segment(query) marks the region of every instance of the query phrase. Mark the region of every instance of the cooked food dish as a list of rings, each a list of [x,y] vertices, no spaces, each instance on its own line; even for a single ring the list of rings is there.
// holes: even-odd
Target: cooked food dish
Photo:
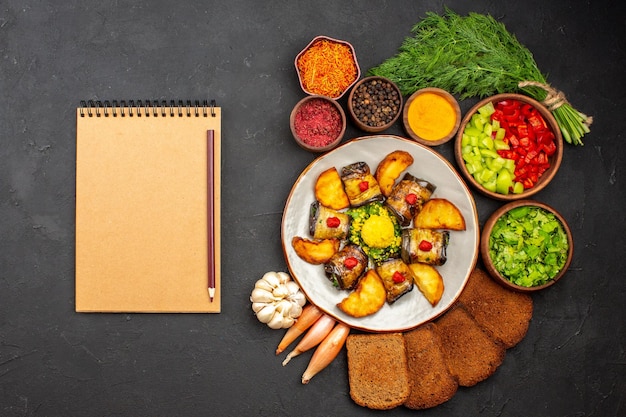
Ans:
[[[369,165],[365,162],[357,162],[341,168],[341,178],[343,182],[346,193],[352,206],[356,207],[376,201],[382,201],[384,197],[376,179],[371,173]]]
[[[314,239],[330,239],[328,238],[345,239],[348,235],[350,224],[350,217],[345,213],[323,206],[317,200],[311,204],[309,221],[310,229],[310,233]]]
[[[319,175],[315,184],[315,198],[322,205],[335,210],[341,210],[349,207],[351,205],[347,195],[344,190],[343,183],[339,174],[335,167],[331,167]]]
[[[464,217],[458,208],[448,200],[443,198],[432,198],[425,202],[421,210],[414,216],[414,227],[421,228],[454,230],[456,231],[465,230],[466,226]]]
[[[399,258],[391,258],[376,267],[376,271],[381,278],[387,293],[387,303],[392,304],[402,296],[413,289],[414,282],[412,273],[408,266]]]
[[[301,174],[288,198],[283,217],[283,246],[290,271],[311,302],[328,314],[354,328],[372,331],[393,331],[413,328],[427,320],[441,314],[458,296],[469,274],[467,269],[475,265],[477,254],[478,232],[476,208],[470,193],[458,175],[445,159],[431,150],[412,141],[390,136],[376,136],[353,140],[318,158]],[[404,174],[399,169],[403,166],[411,166],[412,160],[419,161],[411,174],[437,185],[433,198],[445,198],[455,205],[468,221],[466,230],[452,238],[447,251],[448,261],[443,265],[434,265],[446,281],[445,290],[439,297],[435,287],[428,299],[419,292],[406,292],[400,297],[391,296],[392,303],[387,302],[379,309],[366,304],[371,302],[370,297],[354,296],[350,302],[359,308],[340,309],[339,304],[360,286],[357,282],[353,289],[343,290],[325,277],[324,267],[308,263],[289,245],[285,245],[286,240],[297,236],[312,238],[308,225],[312,195],[321,195],[328,201],[334,201],[328,195],[341,194],[336,181],[328,171],[335,166],[339,171],[345,194],[350,196],[343,174],[351,170],[365,176],[360,178],[361,189],[371,188],[372,180],[368,176],[369,167],[379,166],[385,161],[387,168],[375,171],[382,172],[382,178],[394,177],[399,183]],[[353,199],[348,209],[335,211],[351,216],[348,239],[341,239],[340,249],[354,243],[350,238],[355,230],[359,229],[358,238],[369,244],[359,245],[368,258],[367,272],[390,259],[401,259],[400,245],[402,228],[397,218],[384,203],[386,196],[376,194],[373,201]],[[368,211],[374,207],[383,209],[360,224],[349,213],[358,210]],[[359,316],[363,311],[376,312],[366,316]],[[320,186],[328,180],[329,191]],[[303,227],[303,217],[308,227]],[[324,206],[318,199],[318,206]]]
[[[314,264],[322,264],[328,261],[340,248],[340,240],[335,238],[327,239],[319,239],[313,240],[296,236],[294,236],[292,240],[292,246],[299,257],[309,263]]]
[[[386,155],[383,159],[377,166],[375,173],[375,177],[384,196],[388,197],[390,194],[397,180],[406,169],[413,164],[414,160],[413,156],[409,152],[402,150],[396,150]]]
[[[408,265],[412,273],[414,281],[419,290],[430,303],[433,306],[437,305],[441,298],[445,287],[443,278],[435,266],[422,263],[416,262]]]
[[[402,242],[401,257],[407,263],[419,262],[431,265],[442,265],[446,263],[447,259],[447,251],[450,235],[448,231],[439,231],[431,229],[411,228],[402,230]]]
[[[375,202],[346,211],[351,218],[351,225],[349,233],[349,241],[354,244],[360,246],[376,265],[390,258],[398,257],[400,253],[401,235],[402,231],[396,219],[384,206],[381,202]]]
[[[355,288],[361,276],[366,269],[368,262],[367,256],[359,246],[352,244],[348,244],[330,258],[328,262],[324,264],[324,269],[327,276],[333,283],[343,290],[351,290]]]
[[[374,269],[369,269],[359,281],[355,291],[352,292],[337,305],[339,309],[352,317],[358,318],[367,316],[375,313],[381,309],[385,303],[387,295],[386,290],[381,279]]]
[[[397,218],[403,227],[409,226],[412,221],[414,216],[422,210],[423,204],[429,200],[436,187],[435,185],[423,179],[418,178],[408,173],[406,173],[401,181],[393,187],[391,192],[385,201],[386,205]]]

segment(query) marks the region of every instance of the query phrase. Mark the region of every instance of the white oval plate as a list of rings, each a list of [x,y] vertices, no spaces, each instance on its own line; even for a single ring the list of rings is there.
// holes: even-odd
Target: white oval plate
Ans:
[[[465,183],[450,163],[439,154],[427,147],[410,140],[390,135],[377,135],[354,139],[321,156],[311,163],[300,175],[288,196],[282,219],[282,246],[290,273],[299,285],[309,301],[328,314],[354,328],[372,332],[384,332],[407,331],[437,317],[447,310],[459,296],[476,264],[479,244],[479,234],[478,217],[474,199]],[[386,155],[395,150],[405,150],[413,156],[414,162],[406,171],[438,186],[432,196],[448,199],[459,208],[466,221],[466,231],[450,231],[450,240],[447,250],[447,261],[443,266],[437,267],[444,280],[444,290],[442,298],[433,308],[416,286],[390,306],[387,302],[377,313],[363,318],[353,318],[338,309],[337,304],[348,295],[347,291],[338,290],[325,275],[323,265],[312,265],[302,260],[294,251],[291,242],[294,236],[309,237],[309,211],[311,203],[315,200],[314,185],[320,173],[333,166],[339,171],[345,166],[355,162],[366,161],[373,173],[379,163]]]

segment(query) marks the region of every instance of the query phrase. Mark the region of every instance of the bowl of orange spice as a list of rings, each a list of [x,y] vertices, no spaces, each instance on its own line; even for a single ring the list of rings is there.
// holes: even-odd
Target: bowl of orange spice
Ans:
[[[306,94],[325,96],[335,100],[341,97],[357,82],[361,74],[354,47],[348,42],[324,36],[317,36],[295,57],[295,65],[301,87]]]
[[[419,90],[413,93],[406,102],[403,111],[403,122],[405,130],[410,137],[421,144],[428,146],[435,146],[440,145],[452,139],[460,126],[461,118],[461,114],[460,107],[456,99],[448,92],[442,89],[431,87],[427,87]]]

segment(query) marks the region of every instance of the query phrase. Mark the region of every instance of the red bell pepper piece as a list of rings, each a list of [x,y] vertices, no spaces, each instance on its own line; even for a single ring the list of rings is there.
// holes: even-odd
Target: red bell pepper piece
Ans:
[[[554,141],[552,141],[548,144],[543,144],[542,147],[546,153],[547,156],[550,156],[554,154],[556,150],[556,145]]]
[[[508,150],[498,150],[497,153],[503,158],[507,159],[511,159],[515,161],[519,158],[519,156],[514,150],[510,149]]]
[[[506,132],[504,140],[509,144],[510,149],[496,151],[502,158],[515,160],[515,180],[521,182],[526,189],[533,187],[542,175],[550,166],[549,157],[557,151],[553,133],[538,110],[528,103],[523,103],[517,100],[504,100],[495,104],[495,112],[491,115],[492,120],[498,120]]]
[[[521,107],[521,114],[527,118],[527,119],[532,116],[533,116],[536,111],[536,109],[531,105],[527,103],[523,103]]]
[[[507,113],[507,110],[504,110],[504,118],[510,123],[514,122],[519,120],[520,116],[520,112],[519,109],[515,108],[509,113]]]
[[[539,153],[535,150],[533,149],[529,151],[528,152],[525,156],[525,161],[527,164],[533,162],[533,161],[538,154]]]
[[[532,180],[528,178],[525,178],[521,181],[525,189],[533,188],[534,184]]]
[[[536,132],[537,143],[542,144],[547,144],[554,141],[554,135],[551,131],[547,130],[540,130]]]
[[[496,108],[494,112],[491,116],[491,120],[501,121],[504,120],[504,114],[502,110],[498,108]]]
[[[529,124],[530,124],[535,131],[545,129],[546,127],[545,121],[543,119],[539,114],[534,114],[527,118]]]
[[[528,147],[530,142],[529,133],[527,126],[528,125],[522,124],[518,126],[518,134],[520,138],[520,146]]]

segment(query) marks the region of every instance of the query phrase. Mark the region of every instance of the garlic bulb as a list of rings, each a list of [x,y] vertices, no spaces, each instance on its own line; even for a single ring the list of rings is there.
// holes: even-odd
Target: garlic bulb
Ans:
[[[272,271],[264,274],[264,276],[256,282],[251,294],[250,299],[252,303],[252,309],[259,321],[266,324],[273,329],[288,328],[292,326],[297,318],[301,315],[302,309],[306,302],[306,299],[297,283],[285,272],[276,272]]]

